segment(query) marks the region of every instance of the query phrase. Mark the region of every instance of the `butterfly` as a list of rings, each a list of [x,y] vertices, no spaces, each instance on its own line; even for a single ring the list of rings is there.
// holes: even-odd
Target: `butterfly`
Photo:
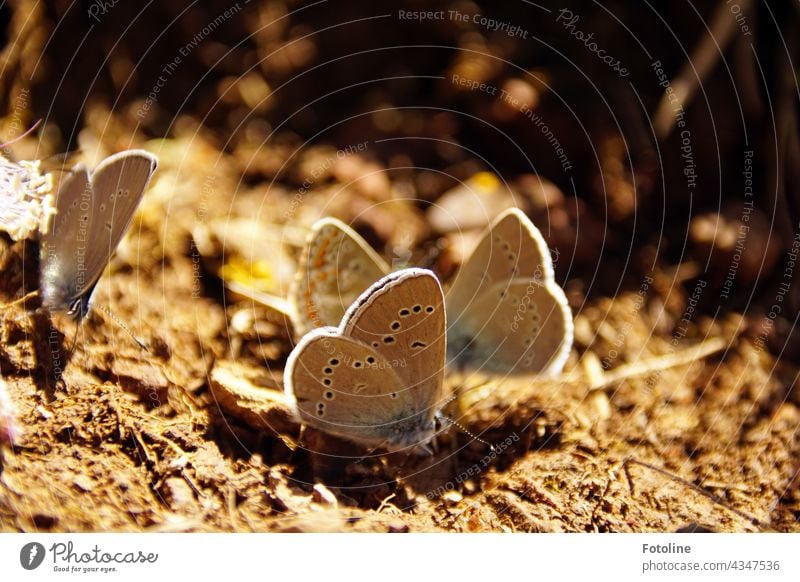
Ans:
[[[572,345],[573,333],[572,315],[563,291],[555,281],[551,254],[542,235],[525,214],[517,208],[510,208],[499,215],[482,235],[475,248],[457,272],[446,294],[448,365],[458,368],[482,369],[490,372],[554,376],[561,372]],[[294,309],[295,326],[300,335],[315,327],[337,325],[351,301],[389,271],[389,267],[357,233],[336,219],[325,218],[315,224],[309,237],[290,296]]]
[[[307,243],[299,262],[296,276],[290,291],[289,297],[294,310],[295,335],[301,336],[314,328],[338,325],[350,305],[370,286],[390,271],[389,266],[369,245],[362,237],[344,223],[334,218],[327,217],[315,222],[307,239]]]
[[[441,405],[446,347],[446,317],[443,291],[436,276],[426,269],[408,268],[384,276],[359,295],[345,313],[338,327],[325,326],[314,329],[305,335],[290,354],[284,373],[285,392],[296,417],[305,424],[359,444],[392,452],[405,449],[423,450],[436,433],[438,411]]]
[[[116,248],[128,228],[149,181],[157,166],[157,157],[143,150],[127,150],[106,158],[90,173],[84,165],[75,166],[59,187],[56,199],[57,212],[52,227],[41,239],[40,282],[44,305],[52,311],[65,311],[80,321],[88,313],[97,283]]]
[[[539,231],[521,210],[513,207],[500,214],[483,234],[472,252],[459,269],[446,295],[448,330],[448,359],[451,365],[482,369],[498,373],[535,374],[546,377],[560,374],[567,359],[573,341],[573,319],[565,294],[555,281],[552,260],[548,246]]]

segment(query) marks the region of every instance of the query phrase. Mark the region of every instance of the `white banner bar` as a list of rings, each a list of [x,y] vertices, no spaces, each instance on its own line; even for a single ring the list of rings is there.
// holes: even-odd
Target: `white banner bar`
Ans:
[[[617,580],[722,580],[800,581],[800,534],[343,534],[1,534],[0,539],[0,580],[106,580],[110,581],[177,580],[226,582],[251,580],[354,581],[370,579],[382,582],[423,580],[594,580],[607,578]]]

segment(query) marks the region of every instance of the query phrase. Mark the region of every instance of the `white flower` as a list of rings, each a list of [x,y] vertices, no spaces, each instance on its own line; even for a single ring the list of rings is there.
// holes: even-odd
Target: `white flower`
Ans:
[[[40,173],[40,161],[29,161],[13,162],[0,155],[0,230],[7,232],[15,241],[27,238],[38,232],[44,235],[49,231],[52,216],[56,213],[54,197],[52,193],[52,175]]]

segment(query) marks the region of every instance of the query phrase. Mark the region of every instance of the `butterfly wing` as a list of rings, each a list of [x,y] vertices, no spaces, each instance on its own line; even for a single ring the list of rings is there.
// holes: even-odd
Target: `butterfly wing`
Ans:
[[[554,376],[561,372],[572,345],[573,329],[572,315],[563,291],[554,283],[517,278],[511,281],[496,283],[480,295],[461,316],[458,326],[449,330],[450,357],[456,361],[498,372]]]
[[[460,314],[464,313],[483,291],[499,281],[508,281],[513,278],[533,278],[539,280],[552,280],[554,275],[551,257],[546,242],[539,231],[522,211],[516,208],[511,208],[502,213],[487,230],[470,256],[460,268],[447,295],[448,319],[451,325],[457,324]]]
[[[438,409],[442,387],[445,347],[445,320],[442,290],[436,277],[428,270],[407,269],[386,276],[366,290],[347,311],[339,328],[327,327],[316,329],[304,336],[290,356],[285,373],[286,391],[300,419],[315,427],[357,442],[394,451],[426,443],[434,434],[434,415]]]
[[[285,375],[285,389],[299,419],[306,424],[332,434],[370,446],[381,446],[391,439],[392,426],[404,420],[411,406],[401,381],[391,363],[370,347],[355,339],[339,335],[338,328],[325,327],[314,330],[304,337],[289,357]]]
[[[41,280],[45,305],[54,310],[71,309],[79,316],[85,315],[91,293],[115,249],[128,227],[146,186],[156,166],[156,158],[147,152],[140,150],[131,150],[108,157],[89,175],[83,166],[77,166],[59,189],[56,204],[58,212],[52,230],[43,239]]]
[[[446,325],[443,294],[440,283],[433,273],[425,269],[410,268],[388,275],[369,288],[347,311],[340,327],[341,333],[359,341],[372,348],[386,360],[395,364],[394,368],[414,405],[414,410],[421,412],[424,421],[432,420],[441,402],[446,341]]]
[[[93,194],[88,172],[84,166],[78,164],[62,182],[56,196],[56,205],[57,213],[53,219],[52,227],[47,234],[43,235],[41,243],[40,278],[44,305],[53,310],[65,310],[92,282],[85,280],[85,257],[90,245],[87,227],[93,207]]]
[[[90,176],[95,202],[89,225],[88,237],[91,242],[86,257],[86,270],[93,285],[99,278],[128,228],[144,193],[145,189],[157,166],[157,158],[144,150],[128,150],[108,157],[97,166]]]
[[[290,291],[290,298],[295,307],[296,317],[296,334],[300,336],[317,327],[339,324],[346,310],[369,286],[389,272],[389,267],[373,249],[356,232],[340,221],[332,218],[325,218],[315,223],[300,261],[297,275]]]
[[[521,210],[513,208],[501,214],[486,231],[473,252],[459,270],[447,295],[448,341],[448,358],[451,364],[476,368],[483,367],[497,372],[554,375],[561,371],[572,344],[572,317],[564,293],[554,280],[554,272],[549,249],[540,232]],[[537,313],[541,323],[535,324],[532,318]]]

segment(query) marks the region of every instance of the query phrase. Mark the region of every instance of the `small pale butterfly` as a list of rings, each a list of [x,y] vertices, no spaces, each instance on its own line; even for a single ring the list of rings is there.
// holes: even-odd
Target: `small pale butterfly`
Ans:
[[[435,434],[438,411],[442,404],[443,376],[446,348],[446,327],[443,291],[437,277],[429,270],[409,268],[385,276],[362,293],[348,309],[338,327],[325,326],[313,330],[303,337],[289,357],[284,375],[285,392],[298,419],[305,424],[362,445],[391,452],[404,449],[423,450]]]
[[[95,287],[117,246],[127,230],[148,183],[157,166],[157,158],[144,150],[128,150],[106,158],[90,173],[83,164],[74,167],[59,188],[56,200],[57,214],[54,218],[53,227],[42,238],[40,265],[40,278],[44,305],[52,311],[65,311],[80,320],[87,314]]]
[[[505,373],[556,375],[562,370],[572,344],[573,329],[572,316],[564,293],[555,281],[551,256],[544,237],[520,209],[512,208],[501,213],[482,235],[476,247],[458,271],[446,296],[448,320],[448,361],[451,366]],[[348,304],[374,281],[389,271],[388,267],[358,234],[338,220],[327,218],[316,223],[310,236],[292,292],[298,329],[303,333],[316,327],[337,324]]]
[[[552,260],[547,244],[539,231],[521,210],[512,208],[500,214],[484,233],[474,250],[459,269],[446,296],[448,323],[448,359],[450,364],[460,367],[478,368],[493,372],[553,376],[561,372],[571,349],[573,334],[572,314],[563,291],[555,281]]]
[[[299,263],[297,275],[290,291],[290,300],[294,307],[295,335],[299,337],[314,328],[338,325],[347,309],[363,291],[390,271],[389,267],[377,253],[352,229],[337,219],[328,217],[319,220],[313,225]]]

